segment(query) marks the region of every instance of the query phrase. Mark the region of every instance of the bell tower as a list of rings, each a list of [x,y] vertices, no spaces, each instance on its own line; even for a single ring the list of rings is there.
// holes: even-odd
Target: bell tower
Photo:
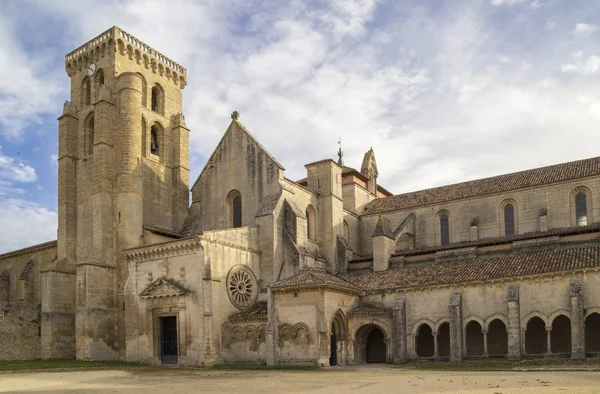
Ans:
[[[73,275],[75,355],[78,359],[95,360],[124,358],[126,347],[123,284],[127,277],[127,264],[120,252],[144,244],[144,230],[149,228],[179,233],[187,215],[189,198],[188,131],[182,111],[182,91],[186,84],[186,69],[123,30],[115,26],[65,56],[65,69],[71,80],[70,101],[65,103],[63,115],[59,119],[58,196],[58,253],[56,266]],[[57,329],[49,329],[41,335],[50,343],[56,342]],[[62,291],[48,287],[50,301],[60,296],[51,293]],[[43,357],[68,357],[49,350]],[[57,308],[49,301],[48,310]]]

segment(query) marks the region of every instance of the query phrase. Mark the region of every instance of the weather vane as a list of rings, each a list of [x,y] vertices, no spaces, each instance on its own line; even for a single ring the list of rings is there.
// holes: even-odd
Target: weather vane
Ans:
[[[338,165],[343,166],[343,153],[341,143],[341,137],[339,137],[338,142],[339,147],[338,152]]]

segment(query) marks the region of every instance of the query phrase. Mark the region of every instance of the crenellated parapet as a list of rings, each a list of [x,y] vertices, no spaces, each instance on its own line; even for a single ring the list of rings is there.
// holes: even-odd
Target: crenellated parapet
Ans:
[[[180,65],[135,37],[116,26],[114,26],[76,49],[65,56],[65,70],[69,76],[84,71],[91,62],[97,61],[111,51],[127,57],[131,61],[135,61],[136,63],[169,80],[183,89],[187,82],[187,70]]]

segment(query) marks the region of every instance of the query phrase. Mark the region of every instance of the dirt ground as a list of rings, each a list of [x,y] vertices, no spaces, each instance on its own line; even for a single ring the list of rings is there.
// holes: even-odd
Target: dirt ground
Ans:
[[[460,393],[464,392],[497,394],[520,393],[600,393],[600,372],[454,372],[432,371],[406,371],[384,368],[348,370],[298,371],[221,371],[203,369],[137,368],[128,370],[105,370],[38,372],[14,372],[0,373],[0,392],[37,393],[162,393],[184,394],[189,393],[337,393]]]

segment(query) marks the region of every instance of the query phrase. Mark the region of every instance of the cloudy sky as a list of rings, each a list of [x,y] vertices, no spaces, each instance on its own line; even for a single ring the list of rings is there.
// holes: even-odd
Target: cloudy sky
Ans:
[[[56,238],[57,117],[61,114],[63,101],[68,100],[69,79],[64,71],[64,55],[115,24],[186,67],[189,81],[184,91],[184,112],[191,131],[191,176],[193,182],[230,121],[230,111],[239,110],[242,122],[286,168],[286,176],[295,180],[305,176],[303,164],[327,157],[336,158],[337,138],[342,137],[345,164],[359,168],[363,153],[372,145],[377,156],[381,183],[394,193],[398,193],[594,156],[600,152],[600,4],[589,0],[334,0],[326,1],[232,0],[176,1],[0,0],[0,234],[0,253]]]

